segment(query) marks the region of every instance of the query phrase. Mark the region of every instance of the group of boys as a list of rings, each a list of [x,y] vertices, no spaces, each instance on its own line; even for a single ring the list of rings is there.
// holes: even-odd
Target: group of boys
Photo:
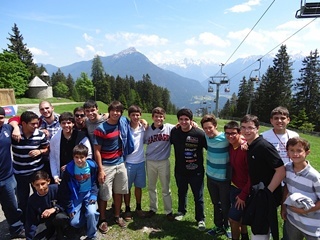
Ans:
[[[114,100],[109,106],[107,115],[99,115],[97,103],[89,99],[82,108],[77,108],[74,112],[76,129],[86,132],[94,149],[94,161],[85,161],[87,155],[75,157],[67,166],[69,174],[65,174],[61,183],[64,193],[69,189],[69,194],[64,194],[62,199],[72,226],[77,227],[82,226],[85,221],[78,206],[94,205],[97,200],[99,213],[90,208],[86,214],[94,217],[87,219],[87,237],[95,240],[97,227],[103,234],[108,231],[106,216],[107,201],[113,199],[114,220],[121,228],[126,226],[125,220],[132,219],[130,204],[131,186],[135,184],[136,212],[139,217],[153,217],[158,210],[157,189],[157,179],[161,183],[164,211],[168,220],[181,220],[187,212],[187,192],[189,184],[193,194],[195,206],[195,216],[199,230],[206,230],[203,197],[205,171],[207,176],[207,186],[214,209],[214,221],[215,227],[207,233],[213,236],[225,235],[232,239],[249,239],[246,225],[251,225],[252,239],[269,239],[270,232],[275,240],[279,238],[277,222],[277,206],[282,205],[282,216],[285,220],[283,239],[319,239],[320,180],[319,173],[313,169],[305,158],[310,152],[308,143],[286,127],[290,121],[288,109],[281,107],[275,108],[271,114],[272,129],[259,135],[259,122],[257,116],[245,115],[239,123],[232,121],[226,124],[222,133],[217,130],[217,119],[212,115],[205,115],[200,122],[204,132],[194,124],[191,109],[182,109],[177,112],[178,125],[165,123],[165,110],[159,107],[154,108],[152,112],[153,123],[148,126],[140,120],[142,110],[137,106],[131,106],[128,110],[130,121],[122,115],[124,108],[120,102]],[[48,139],[54,135],[56,118],[50,103],[42,102],[39,106],[42,117],[41,122],[48,131],[38,130],[39,124],[37,115],[27,111],[21,115],[19,132],[1,123],[1,136],[12,144],[14,175],[19,183],[24,183],[18,195],[18,207],[15,201],[7,207],[1,202],[6,217],[10,226],[10,232],[13,237],[23,236],[23,226],[26,216],[19,218],[27,208],[27,201],[20,201],[30,195],[25,184],[30,184],[32,175],[28,169],[28,165],[37,167],[33,172],[44,168],[41,156],[47,156],[48,146]],[[174,175],[178,189],[178,212],[173,215],[170,185],[170,155],[171,143],[174,147],[175,159]],[[288,204],[288,199],[296,192],[301,192],[312,204],[306,209]],[[146,172],[148,177],[148,186],[150,209],[146,213],[141,210],[142,188],[146,187]],[[6,177],[0,168],[0,196],[4,195],[2,184],[13,177],[12,167],[7,164]],[[123,198],[126,206],[123,220],[120,215]],[[203,149],[207,150],[206,172],[204,168]],[[14,209],[14,217],[8,215],[8,209]],[[0,123],[5,115],[0,108]],[[96,187],[95,178],[99,185],[99,196]],[[302,237],[293,238],[292,232]],[[30,143],[36,144],[30,151]],[[144,144],[147,145],[144,158]],[[2,152],[9,153],[1,147]],[[14,184],[10,191],[12,196]],[[30,164],[22,164],[25,160]]]

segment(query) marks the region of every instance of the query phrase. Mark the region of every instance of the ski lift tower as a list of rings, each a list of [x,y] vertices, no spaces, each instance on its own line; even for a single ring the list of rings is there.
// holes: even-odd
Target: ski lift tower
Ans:
[[[209,83],[208,92],[213,92],[213,87],[210,85],[216,85],[216,90],[215,107],[215,116],[218,117],[219,101],[219,93],[220,85],[224,84],[228,84],[229,82],[229,81],[224,74],[220,76],[213,76],[209,77],[212,79],[207,83]]]
[[[221,75],[210,76],[211,80],[209,78],[208,85],[208,93],[213,92],[213,88],[212,85],[216,85],[216,97],[214,102],[216,103],[215,106],[215,115],[218,119],[219,101],[219,93],[220,85],[224,84],[228,84],[229,82],[229,81],[225,73],[222,72],[222,69],[224,65],[222,62],[221,66],[221,70],[220,68]]]

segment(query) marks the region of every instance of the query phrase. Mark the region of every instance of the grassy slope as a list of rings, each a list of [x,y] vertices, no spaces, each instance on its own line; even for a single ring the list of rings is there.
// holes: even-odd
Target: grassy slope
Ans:
[[[188,193],[188,212],[182,222],[167,222],[163,213],[163,205],[161,195],[161,188],[158,183],[159,209],[158,214],[154,217],[150,219],[135,219],[129,223],[127,229],[121,229],[117,226],[112,226],[109,232],[100,239],[109,239],[111,238],[136,240],[153,238],[156,239],[196,239],[213,239],[204,232],[198,231],[194,218],[194,201],[190,190]],[[316,169],[320,170],[320,160],[316,157],[320,155],[320,148],[316,147],[320,145],[320,138],[313,136],[302,134],[300,135],[309,140],[311,144],[311,153],[308,158],[311,163]],[[206,228],[213,228],[213,209],[207,188],[205,187],[204,197],[205,202]],[[174,157],[173,151],[172,149],[170,158],[171,164],[171,184],[173,207],[175,213],[177,210],[177,189],[173,175]],[[59,113],[66,111],[72,111],[77,105],[71,104],[73,105],[67,105],[55,106],[55,111]],[[144,210],[149,210],[149,204],[147,188],[146,187],[143,191],[143,198],[142,206]],[[176,116],[172,115],[167,115],[166,122],[175,124],[177,120]],[[107,112],[107,105],[100,102],[98,102],[100,112]],[[218,128],[221,132],[227,120],[218,120]],[[142,117],[146,119],[150,123],[152,123],[151,114],[147,113],[143,113]],[[132,196],[131,208],[134,210],[135,206],[134,196]],[[280,236],[282,229],[282,219],[279,223],[280,231]],[[268,129],[267,127],[261,127],[260,132],[262,132]],[[195,121],[200,125],[200,118],[195,118]],[[111,215],[110,213],[109,225],[112,225]],[[224,236],[217,239],[227,239]],[[123,115],[127,116],[126,111]]]

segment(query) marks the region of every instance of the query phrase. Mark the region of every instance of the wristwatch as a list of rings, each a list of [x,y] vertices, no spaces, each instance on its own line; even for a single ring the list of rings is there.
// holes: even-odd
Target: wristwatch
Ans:
[[[56,206],[55,207],[54,205],[55,213],[59,213],[60,212],[60,208]]]

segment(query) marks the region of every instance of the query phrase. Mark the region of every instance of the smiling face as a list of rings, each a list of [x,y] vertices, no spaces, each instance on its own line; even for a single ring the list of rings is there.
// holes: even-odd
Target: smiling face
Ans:
[[[154,127],[158,128],[162,126],[165,119],[165,116],[163,114],[155,113],[154,113],[152,117],[153,123],[154,123]]]
[[[94,107],[89,107],[91,108],[85,108],[85,114],[87,118],[91,121],[95,121],[97,119],[98,115],[98,108]]]
[[[241,140],[240,135],[241,137],[240,133],[238,133],[237,129],[225,129],[225,135],[229,143],[234,146],[241,144]]]
[[[74,115],[74,118],[77,125],[81,125],[84,124],[85,116],[85,115],[84,111],[76,111]]]
[[[117,109],[113,109],[109,111],[109,116],[108,123],[113,124],[117,124],[122,114],[121,110]]]
[[[307,156],[310,152],[310,150],[306,151],[301,143],[298,143],[294,145],[289,145],[288,148],[287,152],[288,156],[292,161],[293,163],[298,165],[303,164],[304,164],[305,161]]]
[[[66,133],[72,133],[74,125],[75,124],[71,121],[69,120],[64,120],[60,122],[61,127],[63,132]]]
[[[219,132],[218,133],[217,126],[215,125],[211,122],[204,122],[202,125],[203,129],[208,137],[211,138],[217,136]]]
[[[42,116],[46,118],[51,118],[53,115],[54,109],[52,105],[48,102],[44,102],[46,101],[42,102],[39,106],[39,110]]]
[[[48,185],[50,184],[50,179],[39,179],[32,182],[32,186],[34,187],[39,195],[42,196],[46,195],[48,193],[49,189]]]
[[[140,112],[131,112],[129,116],[131,125],[136,126],[138,126],[140,121],[141,116]]]
[[[290,118],[284,115],[280,114],[276,114],[275,116],[274,114],[270,120],[270,121],[273,126],[275,133],[280,134],[284,134],[286,132],[286,128],[287,126],[290,122]]]
[[[88,158],[84,155],[79,154],[75,154],[73,157],[74,159],[75,165],[79,167],[80,168],[82,168],[86,166],[86,158]]]
[[[188,131],[192,128],[191,123],[191,119],[185,115],[183,115],[179,117],[178,122],[180,126],[182,131],[186,132]]]
[[[29,135],[29,134],[33,134],[36,129],[37,129],[39,125],[39,121],[38,118],[34,118],[36,119],[32,119],[30,122],[26,123],[27,122],[22,121],[22,129],[24,133],[24,134]]]
[[[245,138],[247,140],[248,144],[251,144],[258,136],[259,138],[258,132],[259,128],[256,127],[254,123],[255,122],[250,121],[249,122],[245,122],[241,123],[241,128],[240,126],[241,132],[241,133]]]

